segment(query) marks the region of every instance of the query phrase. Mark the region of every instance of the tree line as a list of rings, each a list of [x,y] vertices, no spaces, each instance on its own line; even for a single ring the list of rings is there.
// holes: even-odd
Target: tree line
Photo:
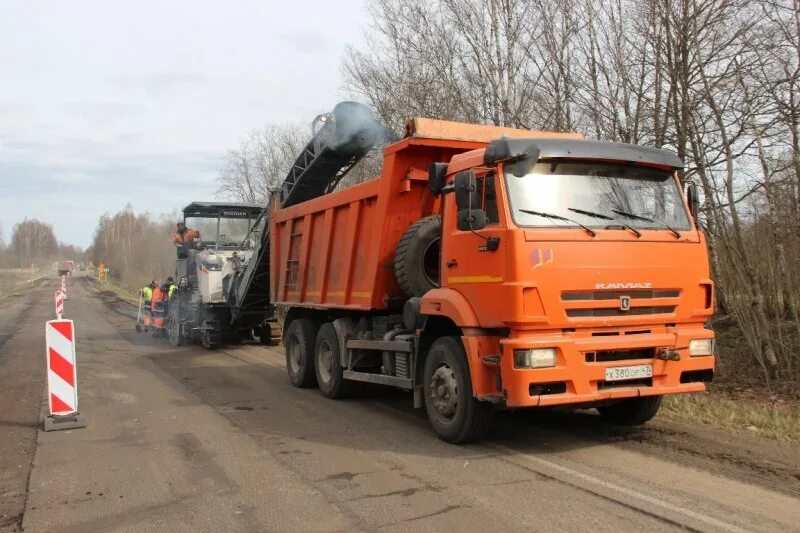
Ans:
[[[746,350],[767,382],[800,387],[800,276],[796,267],[800,256],[800,2],[790,0],[371,0],[368,4],[370,23],[363,46],[348,48],[342,60],[344,91],[369,104],[388,127],[400,133],[406,116],[422,116],[542,130],[582,132],[589,138],[641,144],[674,150],[686,162],[682,178],[697,182],[702,192],[702,220],[709,243],[719,313],[733,320],[747,343]],[[247,201],[261,201],[279,184],[310,132],[294,125],[267,125],[229,153],[221,178],[221,193]]]
[[[79,260],[84,252],[78,247],[60,242],[57,239],[52,226],[35,218],[30,219],[26,218],[21,222],[15,225],[12,230],[10,241],[6,243],[2,226],[0,226],[0,268],[31,268],[33,264],[40,268],[50,267],[52,263],[61,260]]]
[[[175,216],[154,217],[148,213],[136,214],[129,204],[122,210],[114,214],[105,214],[100,217],[94,235],[92,245],[86,250],[86,257],[96,265],[103,264],[110,269],[109,276],[115,283],[136,294],[140,288],[154,279],[160,283],[175,272],[175,250],[170,238],[174,231]]]

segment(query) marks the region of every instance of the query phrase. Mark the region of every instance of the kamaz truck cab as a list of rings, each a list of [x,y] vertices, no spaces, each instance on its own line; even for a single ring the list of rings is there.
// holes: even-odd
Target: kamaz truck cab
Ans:
[[[596,407],[607,417],[617,422],[640,423],[654,416],[663,394],[698,391],[714,376],[714,333],[704,326],[712,313],[714,298],[705,238],[697,225],[697,193],[692,183],[685,184],[685,197],[678,174],[683,162],[669,151],[633,145],[577,139],[542,139],[493,140],[485,149],[458,154],[440,170],[443,195],[440,287],[430,290],[421,297],[421,315],[445,317],[459,324],[470,364],[474,397],[516,407],[582,404]],[[444,385],[433,389],[428,411],[435,423],[447,424],[447,392],[458,384],[449,382],[451,373],[432,371]]]

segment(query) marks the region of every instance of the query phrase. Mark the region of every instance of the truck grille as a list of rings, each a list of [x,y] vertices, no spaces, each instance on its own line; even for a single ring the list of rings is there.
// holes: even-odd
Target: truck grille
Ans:
[[[567,317],[572,318],[597,317],[612,317],[640,315],[670,314],[675,312],[676,305],[646,305],[649,300],[657,299],[678,298],[681,290],[675,289],[662,289],[644,290],[638,289],[636,290],[568,291],[562,293],[561,299],[565,304]],[[630,308],[624,311],[620,306],[621,297],[628,297],[630,301]],[[570,302],[585,304],[595,302],[592,307],[585,308],[570,308]]]
[[[658,298],[676,298],[680,296],[680,290],[675,289],[661,290],[638,290],[624,291],[615,290],[611,291],[581,291],[575,292],[571,291],[562,293],[562,301],[576,301],[617,300],[623,296],[627,296],[634,300]]]

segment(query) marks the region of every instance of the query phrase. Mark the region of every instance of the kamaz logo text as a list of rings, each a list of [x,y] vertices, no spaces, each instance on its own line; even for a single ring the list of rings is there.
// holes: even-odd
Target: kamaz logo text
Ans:
[[[609,289],[648,289],[652,288],[652,283],[648,282],[636,283],[630,282],[625,283],[596,283],[595,288],[600,290]]]

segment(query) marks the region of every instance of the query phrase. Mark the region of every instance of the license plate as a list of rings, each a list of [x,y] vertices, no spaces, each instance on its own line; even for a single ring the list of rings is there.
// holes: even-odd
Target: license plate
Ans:
[[[653,369],[652,365],[632,365],[630,366],[624,366],[608,368],[605,369],[605,381],[619,381],[653,377]]]

